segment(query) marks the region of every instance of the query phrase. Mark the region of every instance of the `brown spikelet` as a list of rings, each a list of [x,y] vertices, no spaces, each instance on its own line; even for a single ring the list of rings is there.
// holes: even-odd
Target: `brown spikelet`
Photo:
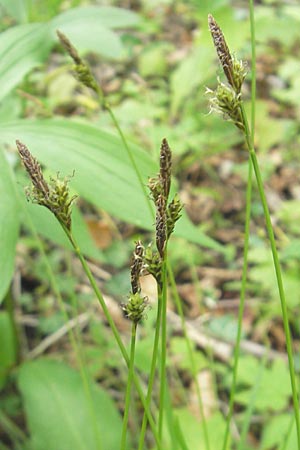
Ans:
[[[166,201],[167,201],[169,194],[171,182],[171,171],[172,159],[172,155],[167,139],[164,138],[162,141],[160,153],[160,179],[162,187],[163,192],[165,196]]]
[[[143,264],[143,260],[144,248],[141,242],[142,241],[137,241],[133,255],[131,267],[131,283],[132,293],[135,294],[141,291],[140,283],[139,279]]]
[[[167,228],[166,205],[166,200],[164,196],[165,195],[159,195],[156,204],[156,246],[161,258],[163,258],[167,237]]]
[[[61,31],[57,30],[56,32],[59,39],[62,45],[73,60],[76,65],[80,65],[84,63],[78,54],[78,53],[76,49],[71,43],[67,36],[62,33]]]
[[[43,176],[40,165],[36,159],[32,155],[26,146],[17,139],[16,143],[18,151],[25,168],[31,179],[33,184],[37,191],[38,191],[46,197],[48,196],[49,192],[49,187]]]
[[[209,14],[208,19],[209,28],[211,33],[215,48],[220,62],[225,75],[230,85],[236,90],[236,86],[234,78],[233,69],[233,60],[221,29],[211,14]]]

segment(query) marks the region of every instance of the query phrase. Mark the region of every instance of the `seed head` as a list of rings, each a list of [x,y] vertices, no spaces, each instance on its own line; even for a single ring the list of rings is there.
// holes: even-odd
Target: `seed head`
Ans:
[[[143,260],[144,248],[140,240],[136,244],[135,249],[133,253],[131,268],[131,283],[132,293],[134,294],[139,293],[141,289],[139,280],[143,264]]]
[[[138,324],[141,320],[145,318],[145,312],[148,307],[148,298],[146,297],[142,297],[139,292],[138,292],[134,294],[132,293],[130,294],[128,302],[126,304],[122,304],[121,306],[127,318],[131,320],[136,324]]]
[[[80,57],[76,48],[67,37],[67,36],[58,30],[57,31],[57,35],[61,43],[64,48],[74,61],[74,70],[76,77],[82,84],[91,89],[95,92],[102,98],[102,92],[89,67]]]
[[[162,188],[166,201],[167,201],[169,194],[171,182],[171,173],[172,159],[172,155],[167,139],[164,138],[162,141],[160,155],[160,177]]]
[[[51,211],[55,215],[59,222],[65,226],[69,231],[71,228],[71,207],[76,197],[76,196],[70,197],[68,184],[69,180],[68,178],[62,179],[57,174],[57,178],[51,178],[49,185],[45,180],[39,164],[25,145],[19,141],[16,141],[17,148],[24,166],[32,181],[32,188],[28,191],[29,195],[33,202],[45,207]]]
[[[223,70],[229,84],[238,95],[241,91],[242,85],[247,73],[246,67],[243,62],[236,59],[230,52],[228,47],[223,33],[220,27],[217,23],[212,15],[208,15],[208,21],[209,27],[217,54]]]

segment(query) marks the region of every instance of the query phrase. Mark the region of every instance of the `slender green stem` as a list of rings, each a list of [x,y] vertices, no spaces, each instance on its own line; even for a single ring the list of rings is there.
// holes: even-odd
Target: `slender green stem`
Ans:
[[[181,303],[176,286],[176,283],[173,272],[168,264],[168,273],[172,290],[173,295],[178,313],[180,317],[183,334],[186,342],[188,355],[191,363],[192,373],[193,378],[195,383],[197,399],[198,401],[201,418],[201,423],[202,423],[205,446],[206,450],[210,450],[209,434],[208,433],[206,420],[204,412],[204,407],[201,393],[199,383],[197,377],[197,373],[195,360],[190,338],[189,338],[186,325]]]
[[[81,263],[84,271],[98,300],[113,334],[117,344],[126,363],[128,367],[130,360],[125,347],[121,339],[120,335],[107,307],[107,306],[103,297],[92,274],[90,269],[79,247],[70,231],[61,223],[61,225],[65,232],[68,238],[71,243],[73,248]],[[156,442],[158,449],[161,449],[160,439],[156,430],[155,424],[149,409],[146,404],[146,400],[141,386],[138,378],[134,372],[133,379],[137,390],[144,408]]]
[[[74,333],[73,329],[69,328],[67,332],[72,347],[74,351],[75,356],[79,369],[80,374],[82,381],[84,392],[88,406],[96,442],[98,450],[102,449],[100,433],[96,420],[96,416],[91,391],[90,381],[89,381],[86,367],[84,363],[84,358],[83,351]],[[45,267],[50,283],[51,288],[55,295],[58,302],[58,305],[63,315],[66,324],[69,320],[69,316],[67,311],[58,286],[52,269],[39,236],[33,223],[27,208],[23,207],[23,204],[20,199],[20,203],[26,216],[27,223],[32,233],[36,240],[40,253],[42,256]]]
[[[290,375],[294,410],[297,431],[298,449],[300,450],[300,427],[299,404],[296,385],[295,372],[291,339],[288,317],[288,313],[280,266],[270,215],[264,190],[263,184],[259,167],[255,151],[251,148],[250,155],[255,173],[259,192],[264,212],[267,230],[272,252],[274,265],[278,287],[281,305],[283,324],[285,333]]]
[[[231,421],[233,413],[235,396],[237,381],[238,366],[240,351],[240,347],[242,331],[242,321],[244,313],[245,300],[248,265],[248,255],[250,228],[251,210],[252,188],[252,165],[249,157],[248,166],[248,173],[246,199],[245,236],[243,254],[243,262],[242,279],[240,295],[240,300],[238,318],[238,327],[234,352],[233,376],[231,388],[230,392],[229,407],[226,423],[226,427],[223,445],[223,450],[226,450],[228,441]],[[250,21],[252,65],[251,68],[251,132],[250,130],[243,105],[241,105],[241,110],[246,132],[245,137],[248,148],[252,148],[253,146],[255,130],[255,112],[256,90],[256,61],[255,38],[254,3],[253,5],[253,0],[249,0]]]
[[[241,338],[242,334],[242,324],[244,312],[247,281],[248,259],[249,239],[250,229],[251,207],[252,185],[252,167],[250,158],[249,157],[248,166],[248,177],[246,197],[246,209],[245,230],[245,234],[243,254],[243,262],[242,279],[240,295],[240,300],[238,316],[238,326],[235,346],[234,351],[233,378],[230,392],[229,409],[226,421],[226,429],[222,449],[226,450],[228,442],[231,419],[233,414],[235,393],[237,384],[238,362],[239,362]]]
[[[163,425],[164,407],[165,400],[166,378],[166,368],[167,346],[167,249],[166,247],[164,259],[162,263],[162,295],[161,299],[162,305],[161,335],[161,343],[160,366],[160,382],[159,405],[159,417],[158,422],[159,436],[162,440]]]
[[[256,56],[255,33],[255,29],[254,6],[254,0],[249,0],[250,23],[251,41],[251,59],[252,63],[251,70],[251,130],[252,142],[254,142],[255,126],[255,120],[256,110],[255,106],[256,94]]]
[[[136,333],[137,323],[133,322],[132,325],[131,338],[130,357],[129,366],[128,379],[126,391],[125,403],[125,407],[123,421],[122,435],[121,442],[121,450],[126,450],[126,439],[128,422],[130,406],[130,398],[133,378],[134,370],[135,351],[136,339]]]
[[[142,178],[141,174],[137,165],[135,159],[126,139],[117,119],[115,115],[108,102],[104,101],[103,104],[104,108],[107,110],[116,129],[120,137],[129,158],[132,166],[134,170],[147,203],[150,213],[151,217],[154,218],[155,216],[152,203],[151,204],[150,198],[147,191],[145,183]]]
[[[158,300],[157,315],[155,327],[155,331],[151,364],[149,376],[148,387],[146,399],[146,403],[148,408],[150,408],[151,399],[153,388],[157,361],[159,341],[161,325],[162,309],[162,296],[160,291],[158,287]],[[147,422],[147,417],[144,411],[144,413],[139,441],[139,445],[138,450],[143,450],[144,441],[145,437]]]

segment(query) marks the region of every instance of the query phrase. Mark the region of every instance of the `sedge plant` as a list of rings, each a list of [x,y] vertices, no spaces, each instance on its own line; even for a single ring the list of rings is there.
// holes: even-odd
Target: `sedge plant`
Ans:
[[[278,289],[281,306],[283,323],[286,342],[286,347],[288,358],[291,387],[295,420],[297,433],[298,450],[300,450],[300,423],[298,394],[296,384],[295,368],[294,363],[291,336],[289,325],[286,298],[283,283],[282,274],[275,239],[268,206],[264,189],[260,168],[254,146],[253,137],[253,128],[251,132],[247,116],[245,112],[242,95],[242,88],[247,72],[245,63],[239,60],[231,53],[229,49],[222,31],[220,27],[212,15],[209,15],[208,19],[209,27],[220,64],[225,76],[225,83],[218,79],[217,87],[214,91],[209,89],[207,91],[210,96],[210,104],[211,110],[221,114],[225,119],[230,121],[240,130],[244,137],[245,143],[256,179],[265,219],[267,232],[271,248]],[[223,450],[226,449],[229,431],[229,422],[228,420],[225,438],[223,444]],[[229,420],[231,416],[233,408],[233,396],[231,396],[229,412]],[[235,378],[237,367],[235,364]],[[249,170],[249,179],[252,173]],[[249,202],[250,195],[246,198]],[[252,116],[252,128],[254,121]]]
[[[51,178],[50,183],[46,181],[38,162],[23,143],[16,141],[19,154],[32,183],[31,189],[27,189],[27,194],[33,202],[45,207],[52,212],[62,227],[81,263],[102,308],[129,370],[128,380],[126,392],[121,449],[125,450],[130,401],[131,388],[133,381],[136,386],[144,408],[144,413],[139,444],[143,449],[147,420],[149,422],[159,449],[162,437],[162,431],[166,375],[166,350],[167,346],[166,337],[167,271],[166,265],[167,243],[181,214],[182,206],[177,193],[170,202],[168,200],[171,182],[171,151],[166,139],[163,138],[160,155],[160,171],[157,177],[149,179],[149,187],[156,210],[156,224],[155,231],[156,250],[152,249],[151,245],[145,250],[141,242],[137,242],[134,253],[131,268],[131,291],[128,302],[122,306],[126,316],[132,321],[131,344],[130,356],[128,355],[119,333],[107,307],[103,297],[94,279],[87,263],[72,233],[72,205],[76,196],[70,197],[68,185],[69,179]],[[156,279],[158,296],[158,311],[151,366],[146,399],[134,370],[134,361],[137,325],[143,319],[147,305],[147,299],[141,296],[141,289],[139,279],[141,272],[150,274]],[[158,435],[150,411],[150,406],[158,356],[160,352],[160,367],[159,374],[160,382],[158,428]],[[159,353],[159,340],[161,336],[161,345]]]
[[[31,180],[32,184],[31,188],[27,188],[26,194],[32,201],[32,202],[45,207],[55,216],[61,226],[72,246],[75,253],[79,259],[86,275],[103,311],[109,325],[125,362],[130,369],[130,358],[101,292],[98,287],[86,260],[82,253],[80,248],[76,241],[72,231],[72,205],[76,197],[69,195],[69,178],[61,179],[57,174],[57,178],[51,178],[50,183],[45,179],[40,166],[37,160],[33,156],[25,144],[17,140],[16,143],[19,154],[25,168]],[[140,380],[135,373],[131,371],[131,375],[142,403],[158,449],[162,449],[154,420],[147,405]]]
[[[157,221],[159,217],[159,208],[161,213],[165,207],[162,198],[158,200],[153,196],[151,184],[153,180],[149,180],[149,188],[151,192],[151,196],[148,195],[144,182],[129,145],[109,103],[106,99],[100,85],[95,78],[88,64],[80,57],[78,52],[67,36],[58,30],[57,35],[62,45],[74,62],[73,69],[75,75],[79,82],[93,91],[96,95],[100,105],[103,109],[107,111],[116,129],[133,168],[149,209],[151,215],[156,222],[156,242],[159,253],[159,241],[158,232],[162,233],[157,225]],[[183,333],[187,346],[187,350],[193,369],[192,376],[196,385],[199,408],[205,439],[205,446],[206,450],[210,450],[209,442],[201,392],[197,375],[190,341],[185,324],[185,320],[177,291],[176,285],[172,268],[167,259],[167,247],[164,252],[162,268],[163,288],[161,291],[158,287],[158,298],[163,300],[158,302],[158,306],[154,344],[154,349],[157,348],[159,337],[160,327],[162,336],[161,345],[161,379],[165,380],[166,343],[167,331],[166,314],[167,310],[166,299],[167,274],[173,286],[177,310],[181,320]],[[160,177],[169,164],[169,172],[172,164],[170,158],[167,154],[168,143],[163,141],[161,149],[160,160]],[[154,351],[150,373],[149,390],[148,394],[149,400],[152,389],[151,385],[154,379],[156,359],[155,350]],[[141,448],[144,438],[148,417],[144,416],[139,446]],[[163,426],[163,402],[160,403],[159,432],[161,439]],[[160,396],[163,401],[165,388],[163,380],[160,389],[161,389]],[[171,180],[169,178],[168,187],[168,194],[165,187],[165,204],[169,194],[170,184]],[[148,248],[145,253],[150,258],[153,256]],[[178,198],[173,200],[173,208],[177,206]],[[153,209],[150,199],[152,197],[155,207]]]

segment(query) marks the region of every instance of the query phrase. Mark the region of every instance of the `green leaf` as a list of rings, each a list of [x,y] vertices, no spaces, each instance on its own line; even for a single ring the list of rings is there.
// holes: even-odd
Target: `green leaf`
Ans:
[[[171,106],[172,115],[176,115],[183,101],[200,85],[204,85],[205,83],[215,70],[213,63],[214,55],[213,46],[209,47],[201,46],[194,48],[191,54],[181,62],[177,69],[171,74],[171,89],[172,93]]]
[[[88,15],[83,14],[83,18],[81,15],[82,14],[81,9],[85,10],[87,8],[78,8],[78,9],[68,11],[53,19],[51,23],[54,32],[57,28],[64,33],[69,38],[72,43],[80,52],[85,51],[91,51],[102,54],[103,56],[113,58],[120,58],[123,48],[120,38],[116,33],[105,27],[99,24],[99,18],[101,14]],[[78,13],[75,16],[74,12]]]
[[[131,11],[125,9],[113,7],[95,6],[89,6],[85,7],[80,7],[69,10],[57,16],[52,22],[57,23],[64,22],[62,23],[73,22],[79,24],[81,27],[81,23],[77,22],[81,19],[84,22],[90,20],[91,17],[94,17],[97,23],[100,27],[109,28],[124,28],[129,27],[136,26],[139,21],[139,16],[135,13]]]
[[[45,359],[26,363],[20,368],[18,376],[19,387],[23,399],[29,431],[31,436],[31,450],[87,450],[98,450],[93,427],[93,422],[79,373],[62,363]],[[101,448],[107,450],[114,450],[119,447],[121,432],[121,419],[112,401],[105,391],[101,389],[95,384],[91,384],[91,394],[96,422],[101,442]]]
[[[188,409],[182,408],[174,411],[175,417],[186,442],[187,448],[195,450],[206,450],[207,448],[205,441],[202,423],[193,415],[191,413]],[[218,449],[224,436],[225,426],[225,422],[221,414],[217,413],[207,419],[206,418],[206,423],[210,446],[211,449]],[[164,447],[167,450],[173,450],[173,447],[169,444],[170,437],[166,435],[166,440],[169,445]],[[229,450],[231,444],[228,444],[227,449]]]
[[[281,360],[275,360],[271,368],[265,368],[260,381],[255,404],[256,409],[260,411],[271,410],[275,411],[282,409],[286,406],[291,395],[291,390],[289,372],[285,363]],[[239,383],[255,384],[258,369],[254,368],[258,365],[254,358],[248,357],[240,358],[239,367]],[[250,400],[251,392],[251,387],[242,389],[236,394],[236,401],[246,406]]]
[[[0,272],[1,276],[0,291],[0,304],[10,284],[14,269],[15,249],[19,231],[19,205],[17,200],[13,177],[8,163],[2,151],[0,151],[0,191],[1,195],[0,210],[0,240],[1,244],[0,261]]]
[[[52,46],[57,42],[56,29],[61,28],[79,48],[96,52],[112,58],[119,58],[123,48],[119,36],[108,28],[132,26],[138,22],[138,16],[132,12],[112,7],[87,7],[85,8],[75,8],[61,14],[45,24],[28,24],[15,26],[0,34],[0,83],[1,87],[0,100],[4,98],[13,88],[19,84],[28,72],[46,60]],[[18,8],[17,1],[10,5],[10,13],[24,15]]]
[[[17,22],[22,23],[27,21],[28,17],[28,6],[27,1],[21,0],[0,0],[0,4],[3,8],[5,13],[6,13],[15,19]]]
[[[46,59],[51,46],[51,41],[48,26],[39,24],[27,24],[13,27],[0,34],[0,52],[1,56],[0,63],[0,83],[1,87],[0,96],[0,100],[4,98],[16,85],[20,83],[23,78],[30,70],[38,65]]]
[[[25,120],[3,124],[0,128],[0,142],[12,145],[17,138],[23,141],[29,148],[33,155],[55,172],[59,172],[63,175],[70,175],[75,169],[75,175],[71,182],[73,187],[83,198],[122,220],[136,225],[144,229],[153,229],[153,217],[150,212],[141,188],[124,147],[119,138],[89,124],[60,119],[52,119],[48,120]],[[224,252],[223,247],[210,238],[206,236],[189,221],[184,214],[175,227],[176,234],[206,247],[212,248]],[[157,174],[157,166],[148,154],[132,144],[131,149],[145,185],[147,184],[148,177]]]
[[[5,383],[6,378],[9,370],[12,368],[16,361],[16,345],[13,327],[8,313],[5,311],[0,311],[0,340],[1,344],[0,361],[0,390]]]
[[[272,448],[283,448],[282,445],[286,442],[285,450],[293,450],[297,448],[297,438],[296,427],[294,426],[295,420],[294,416],[289,414],[282,414],[282,415],[271,417],[266,424],[264,428],[261,443],[261,450],[268,450]],[[286,444],[287,434],[290,430],[291,423],[293,425],[292,429],[287,443]]]

